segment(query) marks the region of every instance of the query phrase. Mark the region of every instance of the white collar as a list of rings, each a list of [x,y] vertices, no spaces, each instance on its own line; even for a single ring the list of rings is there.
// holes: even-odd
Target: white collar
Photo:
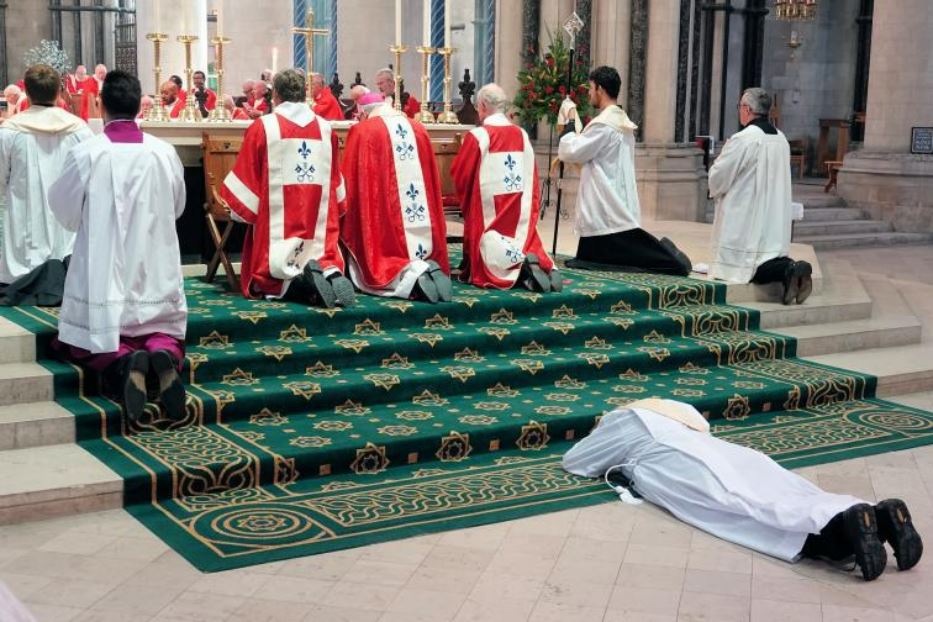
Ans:
[[[508,126],[513,125],[511,121],[501,112],[497,112],[489,116],[483,121],[483,125],[500,126]]]
[[[283,102],[274,107],[274,113],[282,116],[300,127],[306,127],[315,119],[315,115],[309,106],[303,102]]]

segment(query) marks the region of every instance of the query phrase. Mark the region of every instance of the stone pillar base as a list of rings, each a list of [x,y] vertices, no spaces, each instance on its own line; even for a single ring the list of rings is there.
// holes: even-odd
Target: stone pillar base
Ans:
[[[857,151],[847,155],[838,174],[837,194],[845,200],[849,206],[862,209],[874,219],[892,223],[897,232],[933,232],[933,155],[923,155]]]
[[[707,202],[707,173],[703,164],[703,152],[691,143],[644,143],[636,146],[636,178],[643,220],[674,220],[702,222],[705,217]]]

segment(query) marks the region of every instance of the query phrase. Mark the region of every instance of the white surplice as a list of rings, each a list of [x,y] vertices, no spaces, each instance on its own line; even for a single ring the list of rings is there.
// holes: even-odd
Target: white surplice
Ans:
[[[185,207],[185,188],[182,166],[173,146],[144,133],[143,143],[115,143],[102,133],[69,152],[61,177],[52,186],[49,193],[49,205],[65,227],[77,233],[73,257],[67,274],[59,327],[61,341],[96,353],[111,352],[118,350],[120,336],[143,336],[159,332],[183,340],[186,332],[187,310],[175,223]]]
[[[558,155],[563,162],[582,165],[576,207],[575,231],[582,237],[599,236],[632,230],[640,226],[640,207],[635,176],[635,140],[634,131],[637,127],[620,107],[613,105],[606,108],[590,121],[581,133],[564,135],[559,142]]]
[[[0,125],[0,187],[5,205],[0,215],[2,221],[3,237],[0,243],[0,283],[9,283],[27,274],[50,259],[62,259],[72,252],[75,236],[59,224],[49,208],[47,200],[48,189],[61,172],[67,152],[74,146],[93,135],[81,119],[59,108],[34,105]]]
[[[666,509],[681,520],[721,538],[786,561],[797,561],[808,534],[817,534],[836,514],[863,501],[851,496],[824,492],[809,481],[782,467],[760,452],[727,442],[652,410],[637,407],[618,409],[605,416],[594,430],[564,455],[563,466],[569,472],[586,477],[601,477],[610,467],[619,466],[622,473],[631,480],[633,488],[647,500]],[[701,420],[701,415],[688,405],[679,404],[689,409]]]
[[[758,266],[771,259],[787,256],[791,239],[792,211],[791,202],[792,194],[789,145],[783,133],[767,134],[756,125],[749,125],[728,140],[710,170],[708,181],[710,195],[716,203],[709,276],[731,282],[746,283],[751,280]]]

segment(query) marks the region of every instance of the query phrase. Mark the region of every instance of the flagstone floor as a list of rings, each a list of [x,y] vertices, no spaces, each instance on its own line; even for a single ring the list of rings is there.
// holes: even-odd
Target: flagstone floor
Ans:
[[[197,571],[123,510],[0,527],[0,577],[40,621],[285,621],[396,620],[410,622],[467,620],[653,621],[886,621],[933,620],[933,552],[910,572],[898,573],[892,557],[884,576],[870,584],[855,575],[814,562],[786,565],[716,539],[683,524],[657,508],[609,502],[604,505],[207,575]],[[933,446],[803,469],[798,472],[828,490],[857,495],[871,502],[896,495],[908,501],[919,531],[933,544]],[[927,341],[933,321],[933,247],[904,247],[820,253],[821,258],[843,258],[860,271],[912,283],[911,308],[923,321]],[[905,399],[912,405],[933,410],[933,391]]]

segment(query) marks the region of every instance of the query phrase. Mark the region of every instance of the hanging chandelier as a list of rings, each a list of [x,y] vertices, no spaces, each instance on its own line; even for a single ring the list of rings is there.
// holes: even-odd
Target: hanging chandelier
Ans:
[[[817,0],[774,0],[775,18],[779,20],[790,21],[807,21],[812,20],[816,17],[817,4]]]

